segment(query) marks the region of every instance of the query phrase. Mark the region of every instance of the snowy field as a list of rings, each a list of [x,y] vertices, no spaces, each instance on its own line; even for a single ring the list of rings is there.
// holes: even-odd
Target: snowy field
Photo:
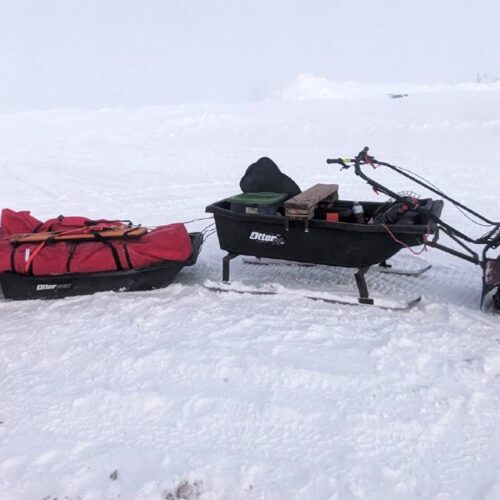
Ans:
[[[170,288],[150,292],[106,293],[56,301],[0,302],[0,500],[201,499],[490,499],[500,499],[500,317],[478,311],[482,272],[477,267],[432,249],[417,258],[403,250],[395,260],[402,265],[434,264],[430,272],[416,278],[369,274],[368,285],[377,293],[422,294],[422,302],[408,313],[283,298],[218,294],[203,288],[204,279],[219,280],[222,254],[215,235],[206,242],[196,266],[184,269]],[[61,214],[130,219],[145,226],[202,218],[206,204],[239,192],[238,182],[249,163],[268,155],[304,189],[318,182],[338,182],[342,199],[379,200],[355,173],[325,165],[326,157],[351,156],[367,144],[378,159],[413,169],[468,205],[497,221],[500,216],[500,86],[444,86],[412,92],[407,99],[388,99],[380,89],[339,89],[302,78],[270,101],[252,104],[160,107],[129,110],[63,110],[0,115],[0,159],[2,206],[18,210],[29,209],[40,220]],[[352,272],[344,269],[251,266],[236,259],[231,267],[234,280],[318,287],[354,283]],[[443,218],[476,237],[486,232],[446,205]],[[379,169],[372,175],[397,190],[418,189]],[[205,219],[188,225],[197,231],[211,222]]]

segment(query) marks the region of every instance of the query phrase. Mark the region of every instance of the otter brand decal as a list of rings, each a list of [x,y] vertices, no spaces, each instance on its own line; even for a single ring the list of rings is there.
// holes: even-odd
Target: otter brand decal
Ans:
[[[68,283],[69,284],[37,284],[36,289],[36,291],[49,291],[57,289],[67,289],[71,288],[72,285]]]
[[[271,234],[252,231],[249,237],[250,240],[253,240],[259,243],[268,243],[274,245],[284,245],[286,242],[284,236],[277,234]]]

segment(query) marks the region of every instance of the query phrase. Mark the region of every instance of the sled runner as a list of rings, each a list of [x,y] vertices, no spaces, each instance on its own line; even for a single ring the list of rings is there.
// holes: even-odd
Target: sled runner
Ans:
[[[132,291],[159,288],[169,285],[184,266],[194,265],[204,239],[202,233],[188,233],[183,224],[172,224],[151,229],[134,225],[128,221],[94,221],[81,217],[61,217],[42,223],[34,218],[27,212],[15,212],[4,208],[2,215],[0,250],[0,285],[5,299],[16,299],[57,298],[106,291]]]
[[[266,286],[255,286],[239,283],[214,282],[207,279],[204,283],[205,288],[218,292],[230,292],[240,294],[271,296],[278,296],[289,298],[296,298],[322,302],[333,304],[356,305],[360,305],[359,298],[353,295],[350,291],[339,287],[326,291],[286,287],[278,284],[273,284]],[[363,304],[372,305],[378,308],[392,310],[407,310],[412,308],[421,300],[420,296],[408,298],[385,296],[380,295],[376,296],[371,296],[367,302],[363,302]]]

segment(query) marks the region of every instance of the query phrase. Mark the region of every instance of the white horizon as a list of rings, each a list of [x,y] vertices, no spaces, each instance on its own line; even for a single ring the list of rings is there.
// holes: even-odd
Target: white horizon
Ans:
[[[0,112],[60,108],[136,107],[167,104],[252,102],[269,98],[281,91],[302,74],[312,74],[332,81],[371,84],[405,81],[415,84],[474,82],[491,82],[500,77],[500,65],[494,49],[500,45],[500,33],[496,25],[500,15],[500,4],[493,0],[483,0],[479,9],[464,0],[421,1],[417,3],[398,0],[388,0],[381,5],[364,0],[345,2],[321,0],[277,0],[272,2],[233,0],[184,1],[150,0],[146,5],[133,0],[79,1],[48,0],[42,3],[35,0],[22,0],[4,5],[0,22]]]

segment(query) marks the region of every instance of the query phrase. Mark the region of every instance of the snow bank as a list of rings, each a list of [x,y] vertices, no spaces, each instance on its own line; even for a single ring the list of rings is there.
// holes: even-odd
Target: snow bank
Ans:
[[[300,101],[320,99],[339,99],[337,100],[371,98],[385,96],[389,94],[417,94],[456,91],[500,91],[500,81],[493,83],[476,83],[470,82],[453,84],[447,83],[422,84],[396,83],[366,84],[354,82],[341,83],[306,73],[300,75],[281,91],[275,94],[275,99],[289,101]]]

